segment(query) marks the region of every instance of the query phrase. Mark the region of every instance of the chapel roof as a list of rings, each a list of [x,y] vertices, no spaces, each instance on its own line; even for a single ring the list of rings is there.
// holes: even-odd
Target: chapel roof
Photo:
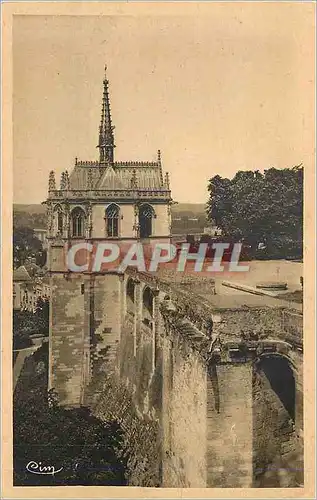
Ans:
[[[99,167],[97,162],[77,162],[73,170],[70,175],[70,189],[74,190],[103,189],[131,189],[133,186],[133,179],[135,179],[135,188],[140,189],[166,189],[163,183],[162,169],[160,163],[156,162],[115,162],[113,166],[103,167]]]

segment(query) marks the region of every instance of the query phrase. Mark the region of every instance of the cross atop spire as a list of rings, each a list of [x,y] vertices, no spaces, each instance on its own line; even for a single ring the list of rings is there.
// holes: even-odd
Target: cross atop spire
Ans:
[[[113,164],[114,160],[114,133],[113,135],[114,126],[112,126],[110,104],[108,88],[109,82],[106,75],[107,69],[107,65],[105,65],[105,74],[103,82],[103,95],[102,102],[101,121],[99,129],[99,139],[98,146],[100,154],[100,164],[109,165]]]

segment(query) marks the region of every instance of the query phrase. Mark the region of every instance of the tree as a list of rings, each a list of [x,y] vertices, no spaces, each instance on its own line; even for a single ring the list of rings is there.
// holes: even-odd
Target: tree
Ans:
[[[36,333],[39,333],[36,327],[34,320],[34,314],[30,311],[21,311],[13,310],[13,350],[22,349],[31,346],[32,342],[29,336]]]
[[[13,315],[13,347],[15,350],[31,346],[32,342],[30,336],[34,334],[41,334],[47,336],[49,333],[49,301],[39,297],[37,301],[37,305],[35,313],[31,311],[22,311],[14,310]]]
[[[20,311],[14,311],[13,316],[13,350],[17,350],[26,348],[31,346],[32,345],[32,341],[30,337],[30,332],[27,331],[21,328],[21,316]]]
[[[104,423],[92,416],[88,408],[66,409],[60,407],[55,403],[49,406],[40,389],[36,388],[31,390],[28,399],[17,403],[14,413],[14,459],[15,485],[126,485],[125,474],[125,464],[123,459],[119,457],[118,451],[121,445],[122,435],[119,425],[115,422]],[[44,465],[54,465],[55,470],[62,469],[59,473],[53,476],[33,475],[27,471],[26,466],[31,460]]]
[[[13,259],[15,266],[19,266],[24,263],[27,257],[36,256],[37,262],[42,263],[46,258],[45,251],[43,251],[42,244],[39,239],[35,235],[33,229],[26,227],[15,227],[13,234]]]
[[[239,171],[231,181],[218,175],[210,179],[208,189],[210,196],[207,206],[207,216],[210,221],[214,221],[216,225],[222,229],[224,237],[235,241],[242,240],[251,245],[255,252],[260,242],[265,244],[267,256],[281,256],[294,253],[302,254],[303,224],[303,169],[300,165],[293,168],[280,170],[273,168],[267,170],[262,174],[258,171]]]
[[[35,313],[35,317],[36,321],[38,324],[39,333],[46,335],[50,334],[49,333],[49,300],[39,297],[37,300],[37,304]]]
[[[23,485],[28,486],[43,485],[125,485],[126,462],[122,453],[122,441],[123,435],[118,422],[103,422],[93,416],[88,408],[65,409],[59,406],[57,398],[53,391],[47,392],[48,346],[44,345],[33,355],[28,358],[17,385],[14,395],[14,486]],[[55,475],[39,475],[28,472],[26,466],[31,460],[45,466],[54,464],[55,470],[63,469]]]

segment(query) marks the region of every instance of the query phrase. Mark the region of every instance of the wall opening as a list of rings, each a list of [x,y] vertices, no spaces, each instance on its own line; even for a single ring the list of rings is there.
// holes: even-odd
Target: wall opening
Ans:
[[[139,209],[139,220],[140,234],[140,238],[147,238],[151,236],[153,228],[152,227],[152,221],[154,217],[154,210],[152,206],[147,204],[143,204]]]
[[[295,421],[295,409],[296,387],[293,371],[287,359],[281,356],[263,356],[257,363],[257,370],[262,371],[274,392],[279,398],[285,409],[293,421]]]
[[[127,312],[132,315],[135,315],[135,284],[134,282],[130,277],[127,282],[126,293],[126,302]]]
[[[112,204],[107,207],[107,208],[105,212],[106,232],[107,237],[118,237],[119,235],[119,212],[120,212],[119,208],[116,204]]]
[[[152,326],[153,314],[153,294],[150,288],[146,287],[143,292],[142,303],[142,321],[145,325]]]
[[[296,413],[296,382],[291,363],[287,358],[276,354],[270,354],[259,358],[253,366],[253,451],[253,487],[279,487],[284,486],[297,487],[302,483],[303,465],[303,457],[300,437],[297,435],[295,423]]]

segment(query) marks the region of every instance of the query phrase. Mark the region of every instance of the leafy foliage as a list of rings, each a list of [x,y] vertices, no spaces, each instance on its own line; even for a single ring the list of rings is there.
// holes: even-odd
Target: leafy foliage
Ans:
[[[49,300],[47,299],[42,299],[40,296],[37,301],[37,305],[36,309],[35,314],[36,315],[39,327],[39,331],[45,335],[49,335]]]
[[[28,257],[35,257],[37,265],[41,266],[45,265],[46,259],[46,250],[43,250],[41,241],[35,236],[33,229],[26,227],[14,227],[13,236],[13,260],[16,267],[20,266],[25,262]]]
[[[266,250],[264,254],[270,258],[291,255],[302,255],[303,225],[303,169],[301,165],[296,167],[279,170],[274,168],[267,170],[262,174],[258,171],[239,171],[232,180],[222,177],[218,175],[210,179],[208,188],[210,196],[207,206],[207,216],[210,221],[214,221],[217,226],[222,229],[224,237],[229,237],[233,240],[242,240],[251,245],[255,252],[259,243],[263,243]]]
[[[125,460],[119,456],[121,447],[122,435],[120,428],[116,421],[105,423],[92,416],[88,408],[65,409],[59,406],[54,391],[50,391],[47,397],[47,345],[44,345],[28,360],[16,388],[14,398],[14,484],[30,486],[39,485],[125,485]],[[44,475],[33,474],[27,471],[26,466],[32,460],[43,466],[53,465],[56,471],[62,468],[59,473]]]
[[[35,312],[20,310],[14,310],[13,315],[13,349],[21,349],[33,345],[30,339],[30,335],[37,334],[48,335],[49,331],[49,301],[39,297],[37,303],[37,307]]]
[[[19,329],[14,329],[13,334],[13,349],[16,350],[23,349],[31,346],[32,345],[32,341],[30,337],[30,333],[25,332]],[[15,312],[13,317],[14,321],[17,321]]]

